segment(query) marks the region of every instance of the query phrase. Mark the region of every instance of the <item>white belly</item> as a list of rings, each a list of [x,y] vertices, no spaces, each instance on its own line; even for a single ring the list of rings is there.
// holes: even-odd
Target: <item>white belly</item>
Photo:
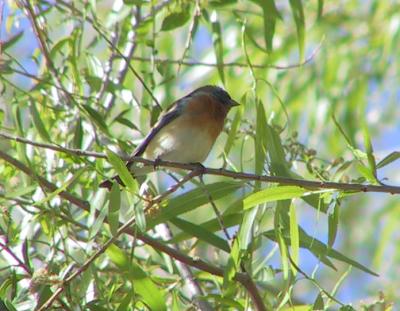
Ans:
[[[156,134],[147,147],[144,153],[144,157],[150,159],[156,159],[157,157],[163,160],[180,162],[185,163],[190,163],[203,162],[207,157],[212,147],[214,142],[210,137],[205,129],[201,129],[197,127],[187,127],[183,130],[181,126],[179,131],[178,131],[175,123],[173,122],[163,128],[160,132]]]

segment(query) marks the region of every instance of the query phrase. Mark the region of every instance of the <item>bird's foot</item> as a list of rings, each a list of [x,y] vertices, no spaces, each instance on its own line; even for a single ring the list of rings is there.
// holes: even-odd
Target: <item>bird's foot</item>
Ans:
[[[196,167],[193,171],[195,171],[197,174],[202,176],[203,175],[206,173],[206,168],[202,163],[198,162],[193,162],[195,163],[189,163],[192,165]]]
[[[159,166],[162,160],[161,159],[158,155],[154,160],[153,165],[153,169],[156,170],[157,170],[157,169]]]

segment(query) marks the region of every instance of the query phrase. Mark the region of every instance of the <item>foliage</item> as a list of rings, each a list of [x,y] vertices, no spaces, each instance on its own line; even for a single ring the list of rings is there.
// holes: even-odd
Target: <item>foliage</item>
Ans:
[[[400,151],[398,119],[400,8],[396,1],[335,1],[269,0],[150,1],[140,0],[109,1],[21,1],[1,3],[0,116],[1,132],[50,145],[107,154],[106,158],[91,157],[72,152],[60,152],[6,139],[0,139],[0,248],[0,300],[9,310],[31,310],[46,303],[68,310],[155,310],[208,309],[277,309],[286,310],[374,308],[389,310],[393,302],[400,300],[398,275],[399,245],[393,241],[399,222],[399,195],[363,193],[345,190],[347,182],[380,186],[396,182]],[[188,172],[161,169],[144,181],[133,180],[119,158],[129,154],[169,104],[197,87],[206,84],[222,85],[242,106],[233,110],[205,165],[243,172],[285,177],[289,179],[339,182],[343,188],[327,189],[239,180],[217,175],[193,176],[168,193],[164,191]],[[118,172],[128,187],[113,186],[110,192],[98,188],[100,181]],[[136,225],[121,229],[121,225],[133,219]],[[368,296],[373,297],[366,302],[358,302]]]

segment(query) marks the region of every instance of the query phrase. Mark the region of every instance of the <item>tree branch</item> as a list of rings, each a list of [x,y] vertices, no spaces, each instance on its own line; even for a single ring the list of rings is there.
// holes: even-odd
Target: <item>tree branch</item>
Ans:
[[[203,175],[211,175],[228,177],[234,179],[276,183],[283,185],[292,185],[301,187],[307,189],[333,189],[351,192],[374,192],[394,194],[400,194],[400,186],[362,184],[358,183],[346,183],[323,181],[304,180],[278,176],[260,175],[242,172],[235,172],[230,170],[209,168],[205,167],[202,171]],[[0,132],[0,137],[35,146],[78,156],[83,157],[107,158],[106,154],[67,148],[55,145],[35,142],[27,139]],[[132,157],[128,160],[150,166],[157,166],[194,171],[198,170],[198,165],[158,160],[154,161],[138,157]]]

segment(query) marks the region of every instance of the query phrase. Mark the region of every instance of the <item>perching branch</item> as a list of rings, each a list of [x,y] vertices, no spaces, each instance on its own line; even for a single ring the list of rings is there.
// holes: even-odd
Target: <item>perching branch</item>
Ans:
[[[380,185],[374,185],[355,183],[346,183],[323,181],[304,180],[278,176],[264,175],[259,175],[243,172],[239,172],[223,169],[206,168],[202,171],[203,175],[209,175],[222,176],[234,179],[275,183],[283,185],[292,185],[308,189],[332,189],[350,192],[374,192],[394,194],[400,194],[400,186]],[[67,148],[55,145],[35,142],[27,139],[0,132],[0,137],[18,142],[69,154],[82,157],[90,157],[107,159],[107,157],[104,153],[100,153]],[[155,166],[180,169],[193,171],[198,170],[198,165],[194,164],[189,164],[159,160],[155,161],[137,157],[132,157],[128,160],[150,166]]]

